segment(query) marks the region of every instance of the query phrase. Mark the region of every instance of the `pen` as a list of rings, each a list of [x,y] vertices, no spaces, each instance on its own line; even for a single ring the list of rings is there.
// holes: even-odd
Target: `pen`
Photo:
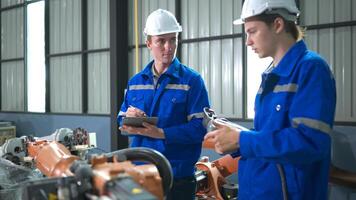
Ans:
[[[139,112],[141,112],[144,117],[146,117],[147,116],[145,112],[131,105],[129,105],[129,107],[134,109]]]

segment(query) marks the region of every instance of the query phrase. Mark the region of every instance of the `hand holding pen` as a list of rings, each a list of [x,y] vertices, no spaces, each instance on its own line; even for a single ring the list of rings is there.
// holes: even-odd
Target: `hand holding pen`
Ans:
[[[141,110],[140,109],[130,105],[126,112],[126,117],[143,117],[147,116],[145,112]]]

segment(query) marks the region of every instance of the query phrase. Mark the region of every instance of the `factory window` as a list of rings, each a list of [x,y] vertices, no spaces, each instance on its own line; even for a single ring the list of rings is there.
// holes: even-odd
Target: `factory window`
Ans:
[[[261,79],[261,75],[263,72],[269,65],[272,61],[271,57],[260,59],[256,53],[255,54],[249,46],[247,49],[247,118],[251,119],[254,118],[254,105],[255,95],[256,95],[260,85]]]
[[[32,3],[27,6],[27,15],[26,19],[27,27],[27,43],[26,41],[27,48],[26,52],[27,60],[27,101],[28,111],[33,112],[45,112],[45,59],[45,39],[44,32],[45,34],[44,19],[44,8],[45,2],[41,1],[39,2]]]

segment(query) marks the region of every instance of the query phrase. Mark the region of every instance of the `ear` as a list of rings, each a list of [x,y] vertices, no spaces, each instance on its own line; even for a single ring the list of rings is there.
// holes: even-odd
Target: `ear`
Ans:
[[[148,40],[145,41],[147,42],[145,42],[148,49],[151,50],[151,48],[152,42]]]
[[[274,29],[277,34],[281,33],[284,29],[285,24],[284,20],[280,17],[278,17],[274,20],[273,27]]]

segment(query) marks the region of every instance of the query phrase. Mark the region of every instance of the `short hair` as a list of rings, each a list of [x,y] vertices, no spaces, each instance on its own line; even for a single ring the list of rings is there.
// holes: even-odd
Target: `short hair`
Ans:
[[[146,35],[146,41],[151,41],[151,37],[153,36],[149,35]]]
[[[280,15],[278,14],[269,14],[263,13],[261,14],[250,18],[253,20],[256,20],[264,22],[269,26],[275,21],[275,19],[279,17],[280,18],[285,22],[285,30],[286,32],[291,34],[293,38],[297,41],[303,38],[304,36],[304,30],[293,21],[291,21],[287,20]]]

